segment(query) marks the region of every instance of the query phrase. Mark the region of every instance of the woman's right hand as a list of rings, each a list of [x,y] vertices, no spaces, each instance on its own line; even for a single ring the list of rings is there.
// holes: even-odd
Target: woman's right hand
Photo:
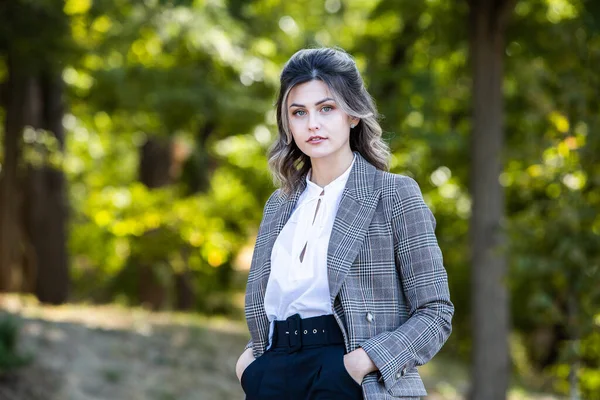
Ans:
[[[241,354],[237,361],[235,369],[236,369],[236,374],[239,382],[241,380],[242,375],[245,370],[251,363],[255,361],[255,358],[253,354],[252,348],[248,348]]]

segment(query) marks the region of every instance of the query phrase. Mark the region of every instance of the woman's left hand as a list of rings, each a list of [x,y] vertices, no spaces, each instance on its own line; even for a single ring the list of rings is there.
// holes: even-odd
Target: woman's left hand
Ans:
[[[365,375],[369,373],[377,370],[377,368],[365,351],[361,348],[357,348],[357,349],[349,353],[344,355],[343,359],[344,365],[350,376],[360,385]]]

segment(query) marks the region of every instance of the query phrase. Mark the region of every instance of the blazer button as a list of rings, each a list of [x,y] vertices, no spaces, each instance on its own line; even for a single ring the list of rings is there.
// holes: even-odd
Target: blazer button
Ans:
[[[371,312],[367,312],[366,315],[366,320],[370,323],[372,323],[374,319],[374,317],[372,313]]]
[[[406,374],[407,370],[406,364],[402,369],[395,374],[395,378],[398,379],[402,378]]]

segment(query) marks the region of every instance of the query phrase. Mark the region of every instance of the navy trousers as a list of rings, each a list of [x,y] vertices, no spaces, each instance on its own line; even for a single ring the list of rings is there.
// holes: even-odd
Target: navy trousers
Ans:
[[[348,373],[343,362],[345,348],[343,344],[330,344],[326,345],[305,345],[298,351],[290,352],[284,348],[275,348],[267,350],[264,354],[251,363],[242,374],[241,381],[242,388],[246,394],[246,400],[363,400],[362,388]]]

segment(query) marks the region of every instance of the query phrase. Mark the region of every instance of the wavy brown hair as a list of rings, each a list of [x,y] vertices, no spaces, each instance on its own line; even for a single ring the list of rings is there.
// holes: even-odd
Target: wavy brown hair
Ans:
[[[269,165],[276,185],[280,186],[286,195],[294,191],[311,167],[310,158],[301,151],[294,142],[289,126],[287,110],[287,101],[290,91],[297,85],[314,80],[320,80],[327,85],[338,107],[350,116],[360,118],[358,125],[350,131],[350,145],[352,151],[357,151],[370,163],[380,170],[387,170],[390,156],[389,146],[382,140],[382,130],[378,122],[379,116],[374,102],[367,90],[353,58],[343,50],[338,48],[317,48],[313,49],[302,49],[294,54],[285,65],[280,75],[280,86],[276,106],[277,110],[278,137],[269,150]]]

